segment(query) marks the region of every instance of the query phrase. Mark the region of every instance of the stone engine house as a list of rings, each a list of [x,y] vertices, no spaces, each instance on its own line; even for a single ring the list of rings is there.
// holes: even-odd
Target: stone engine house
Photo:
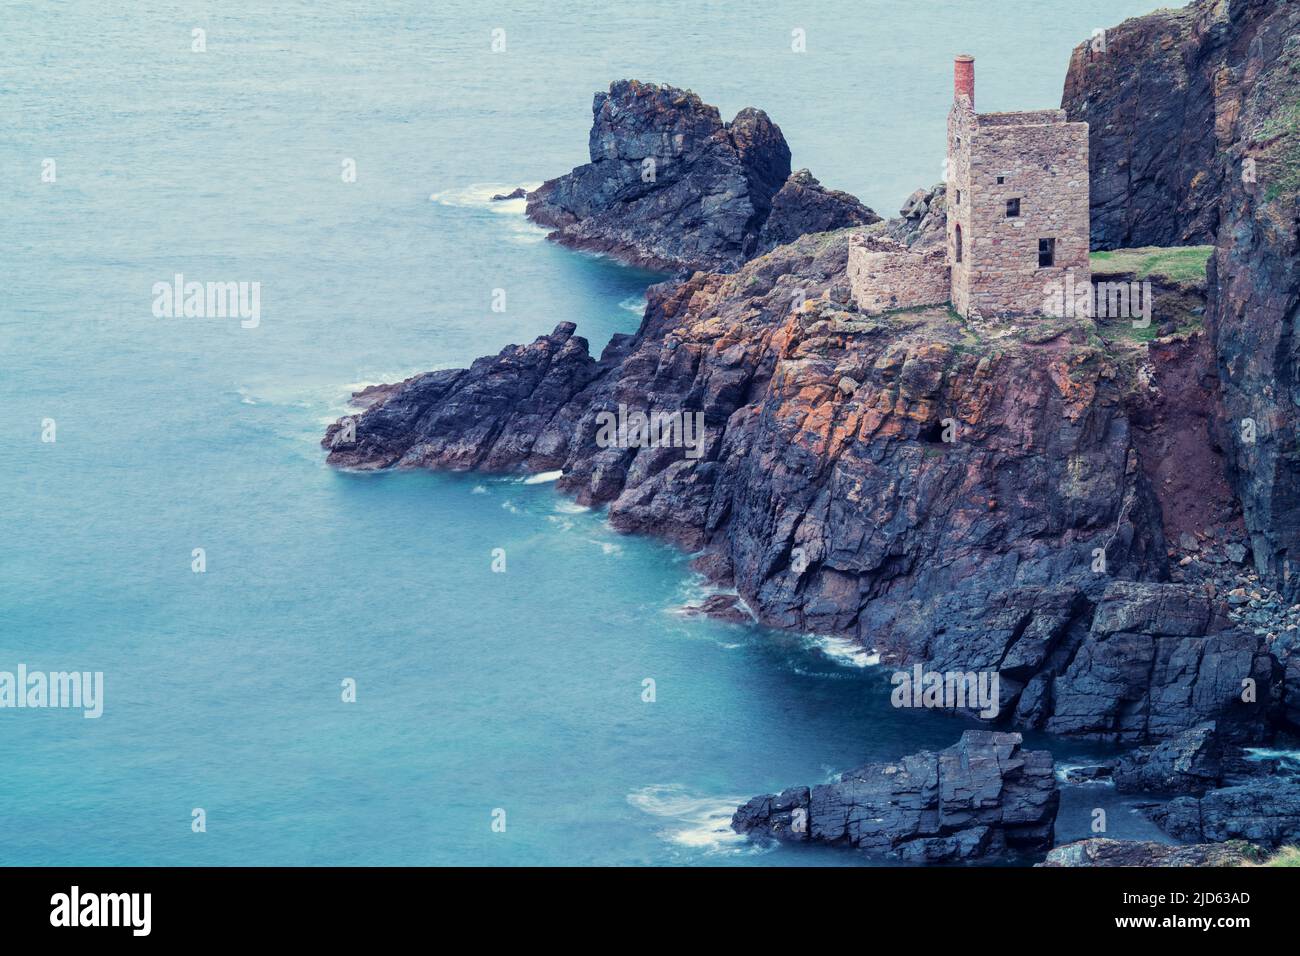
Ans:
[[[1090,281],[1089,224],[1088,124],[1067,121],[1063,109],[977,114],[974,108],[974,59],[963,55],[954,62],[954,102],[948,118],[946,199],[947,207],[947,241],[944,256],[923,252],[877,237],[864,237],[850,245],[849,272],[855,302],[866,312],[949,303],[962,316],[1014,316],[1043,314],[1065,288],[1085,288]]]

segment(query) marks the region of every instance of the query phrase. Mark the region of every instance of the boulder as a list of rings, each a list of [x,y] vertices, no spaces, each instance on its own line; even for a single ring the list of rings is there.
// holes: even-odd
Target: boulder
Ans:
[[[1201,797],[1183,796],[1150,809],[1149,815],[1162,829],[1178,839],[1190,842],[1219,842],[1235,839],[1247,840],[1270,849],[1300,841],[1300,777],[1264,777],[1245,783],[1210,791]]]
[[[1167,794],[1199,794],[1219,784],[1223,778],[1222,756],[1214,721],[1197,725],[1158,744],[1139,748],[1116,760],[1112,776],[1119,792],[1145,792]]]
[[[957,744],[937,753],[923,751],[893,763],[868,764],[846,773],[835,783],[788,789],[779,794],[756,797],[736,810],[732,828],[754,837],[842,846],[884,854],[911,863],[940,863],[975,859],[1010,851],[1038,851],[1051,845],[1059,797],[1050,754],[1045,751],[1024,751],[1020,734],[967,730]]]
[[[760,233],[759,250],[766,251],[794,240],[805,234],[826,232],[852,226],[873,224],[880,221],[880,217],[855,197],[842,191],[825,189],[806,168],[792,173],[773,198],[770,213]]]

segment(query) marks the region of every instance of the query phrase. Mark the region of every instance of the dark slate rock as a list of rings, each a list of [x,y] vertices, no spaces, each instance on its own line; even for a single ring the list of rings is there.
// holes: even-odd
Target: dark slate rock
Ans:
[[[1258,863],[1264,858],[1264,853],[1259,847],[1244,841],[1237,841],[1180,846],[1148,841],[1133,841],[1104,838],[1090,838],[1059,846],[1049,852],[1045,861],[1037,865],[1043,867],[1119,867],[1152,866],[1168,867],[1205,866],[1222,867]]]
[[[1272,713],[1280,696],[1281,672],[1264,638],[1239,629],[1206,634],[1213,617],[1212,606],[1202,591],[1185,585],[1117,582],[1109,586],[1096,610],[1089,633],[1066,669],[1053,680],[1050,714],[1044,725],[1050,732],[1094,737],[1130,743],[1164,740],[1207,720],[1215,720],[1220,738],[1237,743],[1267,739]],[[1254,682],[1255,700],[1245,700],[1246,681]]]
[[[779,129],[763,111],[747,108],[726,124],[715,107],[703,103],[696,94],[671,87],[623,79],[595,96],[589,146],[590,162],[546,183],[528,196],[527,215],[537,223],[555,228],[551,238],[575,248],[604,253],[649,268],[730,271],[757,250],[759,233],[771,209],[772,199],[790,175],[790,151]]]
[[[794,240],[805,234],[825,232],[856,225],[868,225],[881,221],[881,217],[855,197],[845,192],[826,189],[806,168],[792,173],[773,198],[770,213],[760,233],[759,250],[766,251]]]
[[[908,862],[931,863],[975,859],[1012,850],[1035,850],[1050,847],[1059,797],[1050,754],[1044,751],[1022,751],[1020,734],[967,730],[957,744],[937,753],[920,752],[893,763],[869,764],[843,774],[839,782],[784,791],[781,795],[755,797],[737,810],[732,825],[739,832],[762,838],[821,843],[887,854]]]
[[[1223,776],[1221,747],[1216,734],[1216,725],[1211,720],[1174,736],[1160,744],[1139,748],[1119,758],[1114,767],[1113,778],[1120,792],[1146,792],[1172,794],[1199,794],[1219,784]]]
[[[1244,839],[1268,848],[1274,848],[1300,840],[1300,779],[1293,777],[1265,777],[1251,782],[1210,791],[1201,797],[1183,796],[1151,809],[1150,816],[1163,829],[1178,839],[1193,842],[1220,842],[1233,839]]]

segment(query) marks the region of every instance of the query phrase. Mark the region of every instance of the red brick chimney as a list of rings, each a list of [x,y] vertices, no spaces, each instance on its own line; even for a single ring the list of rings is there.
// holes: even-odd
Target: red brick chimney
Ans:
[[[954,88],[955,100],[964,95],[968,98],[972,109],[974,108],[974,56],[962,54],[956,57],[954,64]]]

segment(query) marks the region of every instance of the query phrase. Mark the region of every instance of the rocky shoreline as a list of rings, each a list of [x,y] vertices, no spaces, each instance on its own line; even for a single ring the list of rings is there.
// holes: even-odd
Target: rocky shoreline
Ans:
[[[922,752],[891,763],[869,764],[843,773],[835,783],[789,789],[778,794],[755,797],[738,809],[731,824],[736,831],[755,837],[800,843],[811,842],[887,854],[906,863],[946,863],[970,861],[1011,851],[1028,853],[1050,849],[1059,796],[1051,755],[1045,751],[1024,751],[1020,734],[967,730],[955,745],[937,753]]]
[[[614,528],[661,537],[697,554],[693,566],[734,595],[702,610],[771,627],[853,637],[896,666],[998,675],[995,726],[1109,741],[1132,748],[1112,766],[1094,769],[1121,789],[1161,796],[1148,813],[1173,838],[1199,843],[1241,839],[1269,849],[1300,840],[1300,781],[1241,753],[1300,731],[1300,594],[1285,555],[1299,529],[1290,388],[1293,345],[1278,332],[1300,301],[1295,249],[1296,193],[1244,189],[1229,164],[1296,148],[1300,134],[1259,132],[1295,78],[1268,64],[1300,60],[1296,10],[1254,1],[1231,7],[1203,1],[1122,24],[1103,64],[1077,50],[1066,82],[1065,110],[1091,123],[1094,246],[1218,240],[1206,281],[1165,285],[1159,334],[1147,341],[1084,317],[998,324],[964,320],[942,306],[867,316],[851,302],[847,273],[848,244],[866,232],[924,251],[946,241],[943,187],[918,191],[890,222],[791,166],[782,132],[761,110],[745,109],[729,124],[690,91],[621,80],[594,98],[589,163],[528,194],[528,215],[565,245],[679,273],[651,289],[639,331],[615,337],[598,357],[570,323],[462,369],[431,372],[357,396],[366,409],[331,426],[322,442],[337,467],[563,473],[556,487],[584,504],[605,506]],[[1019,733],[970,731],[950,749],[847,772],[838,783],[754,798],[736,812],[736,829],[765,838],[846,845],[922,863],[1050,849],[1058,786],[1046,751],[1021,751]],[[1187,127],[1213,113],[1219,153],[1147,156],[1127,78],[1157,71],[1172,44],[1197,80],[1167,93]],[[693,459],[676,446],[602,439],[605,416],[630,409],[645,415],[700,415],[703,450]],[[1054,849],[1046,865],[1196,864],[1232,857],[1214,850],[1159,850],[1100,840]],[[1143,178],[1118,195],[1117,172],[1141,155]],[[1242,420],[1267,424],[1260,439],[1243,444]],[[1157,214],[1135,218],[1139,196],[1154,196]]]

